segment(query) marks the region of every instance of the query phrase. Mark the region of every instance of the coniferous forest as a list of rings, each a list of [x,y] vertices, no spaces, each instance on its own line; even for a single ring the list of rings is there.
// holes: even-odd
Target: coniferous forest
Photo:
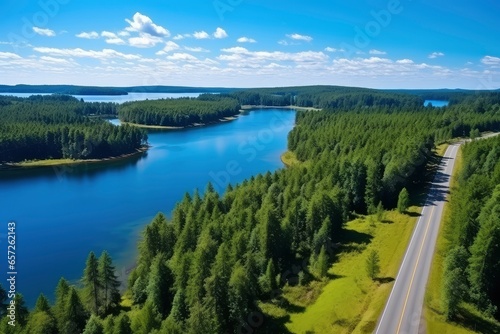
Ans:
[[[116,114],[116,104],[110,103],[87,103],[69,96],[50,95],[52,96],[32,96],[26,99],[10,97],[0,97],[0,163],[11,162],[20,162],[26,160],[63,159],[100,159],[132,153],[147,143],[147,135],[143,130],[129,126],[123,126],[117,127],[97,117],[91,118],[87,116]]]
[[[0,325],[2,333],[246,333],[256,330],[251,317],[260,314],[260,301],[276,299],[285,285],[305,285],[325,277],[327,268],[335,261],[343,225],[358,214],[375,213],[379,208],[396,209],[399,194],[421,185],[435,145],[458,136],[468,136],[472,131],[500,131],[500,93],[478,94],[445,108],[424,107],[420,97],[396,93],[361,91],[350,91],[312,95],[306,103],[324,110],[297,111],[296,126],[288,136],[288,147],[299,162],[285,169],[255,176],[220,193],[209,183],[202,192],[186,193],[171,213],[158,213],[142,233],[136,267],[130,274],[126,291],[118,293],[115,269],[109,254],[90,254],[83,268],[81,283],[73,287],[64,278],[58,283],[53,304],[41,295],[34,309],[28,312],[21,295],[17,296],[18,327],[7,326],[5,318]],[[451,196],[455,228],[453,236],[457,248],[448,267],[453,287],[459,286],[471,292],[463,295],[493,315],[499,303],[497,281],[500,271],[497,242],[498,214],[499,139],[492,139],[466,145],[464,149],[465,166],[461,175],[459,190]],[[14,121],[12,126],[35,119],[48,124],[39,133],[52,129],[51,124],[77,124],[83,133],[105,126],[83,118],[76,110],[43,112],[43,108],[24,102],[10,101],[3,109],[17,103],[27,109],[29,117]],[[175,103],[183,108],[183,102],[149,101],[127,105],[120,112],[141,113],[132,106],[151,107],[151,115],[163,114],[163,106]],[[259,325],[258,333],[283,333],[282,325],[268,319]],[[117,138],[125,138],[128,133],[140,144],[144,139],[142,132],[124,126]],[[221,97],[216,103],[227,102],[229,110],[242,102]],[[467,269],[457,271],[456,261],[463,261]],[[6,300],[4,291],[0,289],[0,304]],[[68,101],[69,106],[79,106],[79,101]],[[204,114],[194,108],[194,118]],[[41,102],[40,106],[50,106],[50,100]],[[298,272],[289,272],[292,267],[301,268]],[[179,112],[165,113],[175,118]],[[286,98],[297,99],[291,92]],[[33,124],[33,134],[38,131]]]

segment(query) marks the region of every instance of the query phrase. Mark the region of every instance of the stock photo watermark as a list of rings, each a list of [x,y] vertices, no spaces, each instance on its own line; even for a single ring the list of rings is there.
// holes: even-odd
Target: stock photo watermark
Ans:
[[[249,136],[244,140],[239,143],[237,151],[242,161],[239,161],[235,159],[228,161],[224,169],[217,171],[211,171],[208,173],[213,184],[218,190],[222,190],[230,184],[232,179],[243,172],[245,165],[253,162],[258,157],[258,153],[264,150],[267,146],[273,142],[279,132],[283,131],[287,126],[291,125],[289,119],[285,118],[281,113],[274,112],[272,117],[267,127],[258,131],[256,135]]]
[[[17,52],[20,45],[29,45],[28,40],[36,36],[36,32],[34,31],[33,27],[43,28],[47,27],[51,19],[52,19],[58,15],[62,6],[67,4],[72,0],[39,0],[37,3],[40,9],[36,12],[30,15],[24,16],[21,19],[22,24],[19,33],[11,32],[7,35],[8,40],[16,52]]]
[[[7,223],[6,243],[6,247],[5,251],[6,255],[7,269],[5,273],[6,277],[7,285],[6,293],[7,291],[7,299],[8,303],[6,309],[6,315],[8,319],[8,325],[15,327],[16,325],[16,288],[17,274],[16,251],[16,223],[12,221]]]

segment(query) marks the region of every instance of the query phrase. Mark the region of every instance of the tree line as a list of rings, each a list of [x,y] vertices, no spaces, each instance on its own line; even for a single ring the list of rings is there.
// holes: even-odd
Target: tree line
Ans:
[[[450,243],[445,261],[443,280],[443,305],[447,316],[450,320],[460,314],[460,303],[465,302],[471,303],[487,315],[500,319],[500,287],[498,283],[500,276],[500,137],[483,140],[478,140],[464,145],[462,149],[462,167],[456,179],[456,186],[451,190],[450,202],[449,229],[446,234]]]
[[[78,159],[95,159],[111,157],[134,152],[147,142],[147,134],[143,130],[129,126],[115,126],[99,118],[89,118],[88,115],[114,113],[117,105],[106,103],[86,103],[69,96],[51,95],[53,96],[33,96],[27,99],[8,97],[0,97],[0,163],[17,162],[28,160],[59,159],[63,158]]]
[[[204,94],[196,98],[162,99],[160,100],[128,102],[120,106],[118,115],[122,121],[145,125],[174,126],[180,127],[189,126],[199,123],[204,124],[216,122],[225,117],[233,116],[239,114],[240,106],[236,99],[208,94]]]
[[[282,332],[280,324],[269,319],[258,325],[248,319],[261,312],[261,301],[275,301],[285,285],[306,285],[310,282],[324,279],[341,243],[339,236],[345,223],[357,214],[372,213],[397,207],[403,212],[408,204],[408,194],[421,179],[435,143],[472,129],[497,130],[500,123],[499,104],[485,105],[485,112],[479,112],[470,104],[461,104],[448,108],[439,109],[420,107],[408,108],[406,96],[395,94],[390,97],[398,102],[393,106],[373,106],[366,100],[355,107],[297,112],[296,128],[289,134],[289,148],[301,162],[288,168],[255,176],[236,185],[229,185],[224,192],[218,193],[210,183],[203,192],[186,193],[168,217],[160,212],[143,230],[136,267],[128,277],[128,288],[122,295],[122,312],[108,313],[113,307],[106,309],[99,277],[99,265],[96,270],[95,259],[87,261],[81,295],[83,307],[72,306],[73,314],[85,314],[77,328],[85,333],[114,333],[108,326],[124,321],[133,333],[237,333],[254,330],[266,333]],[[377,259],[374,255],[368,270],[370,275],[376,275]]]

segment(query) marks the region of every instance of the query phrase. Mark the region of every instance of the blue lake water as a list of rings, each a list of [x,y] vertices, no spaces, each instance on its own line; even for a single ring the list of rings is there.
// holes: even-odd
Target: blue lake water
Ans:
[[[424,106],[428,106],[429,103],[431,103],[433,107],[443,107],[448,106],[449,102],[450,101],[440,100],[425,100],[424,102]]]
[[[201,93],[128,93],[128,95],[72,95],[78,99],[82,99],[86,102],[110,102],[121,103],[133,101],[144,100],[148,99],[153,100],[169,98],[192,97],[198,97]],[[43,93],[42,94],[24,93],[0,93],[0,95],[8,95],[20,97],[28,97],[34,95],[51,95]]]
[[[229,182],[238,183],[256,174],[276,170],[283,167],[279,157],[287,148],[287,135],[294,125],[295,111],[273,109],[253,110],[234,121],[204,127],[171,131],[153,131],[149,133],[150,150],[143,155],[126,160],[100,164],[88,164],[69,167],[46,168],[20,171],[0,171],[0,245],[2,253],[6,252],[7,223],[14,220],[17,225],[17,288],[26,298],[28,305],[33,306],[38,295],[42,292],[52,298],[58,279],[63,276],[76,284],[82,274],[88,253],[93,250],[98,256],[105,248],[111,254],[120,276],[124,277],[126,270],[134,263],[137,241],[144,226],[160,211],[169,215],[175,203],[180,200],[185,192],[192,192],[197,188],[202,191],[210,180],[220,192]],[[7,259],[0,262],[0,272],[6,273]],[[2,286],[6,286],[6,280],[2,279]]]

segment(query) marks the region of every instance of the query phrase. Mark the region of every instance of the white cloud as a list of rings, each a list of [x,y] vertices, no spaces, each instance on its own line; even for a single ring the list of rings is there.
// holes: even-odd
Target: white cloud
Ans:
[[[233,48],[221,49],[225,54],[219,56],[218,59],[221,60],[233,62],[256,62],[260,63],[268,61],[276,62],[281,61],[287,61],[305,63],[311,63],[326,62],[329,57],[322,52],[311,51],[307,51],[295,53],[291,53],[275,51],[271,52],[267,51],[250,51],[242,47],[231,47]]]
[[[52,37],[56,36],[55,32],[53,30],[40,28],[36,27],[34,27],[32,28],[35,33],[39,35],[48,37]]]
[[[117,38],[117,35],[114,33],[107,31],[103,31],[102,33],[101,31],[101,36],[107,38]]]
[[[76,37],[80,38],[89,39],[95,39],[99,38],[99,34],[95,31],[91,31],[93,32],[81,32],[81,33],[76,35]]]
[[[370,55],[386,55],[387,53],[387,52],[374,49],[371,49],[369,52]]]
[[[195,32],[193,35],[194,38],[197,39],[206,39],[210,38],[210,36],[207,32],[203,31],[199,31],[201,32]]]
[[[397,60],[396,63],[401,64],[413,64],[414,62],[412,60],[408,59],[400,59],[402,60]]]
[[[428,57],[430,59],[435,59],[435,58],[444,56],[445,54],[441,52],[435,52],[431,53]]]
[[[329,52],[344,52],[346,51],[342,48],[339,49],[331,47],[326,47],[324,50],[324,51]]]
[[[175,40],[181,40],[185,38],[191,37],[191,35],[189,34],[178,34],[172,38]]]
[[[139,35],[141,36],[137,37],[133,37],[128,39],[129,45],[134,47],[143,48],[153,47],[157,44],[163,42],[162,38],[150,35],[151,34],[144,33]]]
[[[121,58],[119,59],[136,60],[141,59],[141,56],[137,55],[121,53],[115,50],[111,49],[103,49],[102,51],[88,50],[84,50],[80,48],[70,49],[63,49],[43,47],[34,47],[33,50],[40,53],[47,54],[54,56],[87,58],[104,59]]]
[[[130,33],[129,32],[124,30],[125,31],[121,31],[117,34],[119,35],[117,36],[126,37],[130,36]]]
[[[111,44],[118,45],[122,45],[126,44],[124,40],[118,37],[115,33],[107,31],[103,31],[102,33],[101,31],[101,36],[105,38],[106,43]]]
[[[168,41],[165,46],[162,50],[157,52],[156,55],[163,55],[169,52],[176,50],[177,50],[181,47],[178,44],[172,41]]]
[[[41,56],[40,59],[41,60],[48,63],[61,64],[71,64],[71,62],[66,59],[58,58],[47,56]]]
[[[10,52],[0,52],[0,59],[20,59],[22,58],[18,55]]]
[[[241,37],[237,39],[237,42],[242,43],[256,43],[256,40],[252,38],[245,37]]]
[[[184,47],[185,50],[192,52],[210,52],[209,50],[199,47]]]
[[[198,60],[197,58],[190,54],[186,53],[175,53],[172,55],[167,57],[167,59],[171,60],[190,61],[194,61]]]
[[[130,25],[130,27],[127,27],[126,30],[132,32],[137,32],[151,35],[157,37],[170,37],[170,32],[165,28],[155,24],[149,17],[138,12],[133,16],[133,20],[125,19]]]
[[[213,32],[213,36],[217,39],[221,39],[229,37],[225,30],[219,27],[218,27],[214,33]]]
[[[314,39],[310,36],[297,34],[298,33],[294,33],[294,34],[285,35],[289,38],[295,40],[299,40],[309,42],[313,40]]]
[[[486,65],[500,65],[500,58],[498,57],[490,56],[486,56],[481,59],[481,63],[485,64]]]

